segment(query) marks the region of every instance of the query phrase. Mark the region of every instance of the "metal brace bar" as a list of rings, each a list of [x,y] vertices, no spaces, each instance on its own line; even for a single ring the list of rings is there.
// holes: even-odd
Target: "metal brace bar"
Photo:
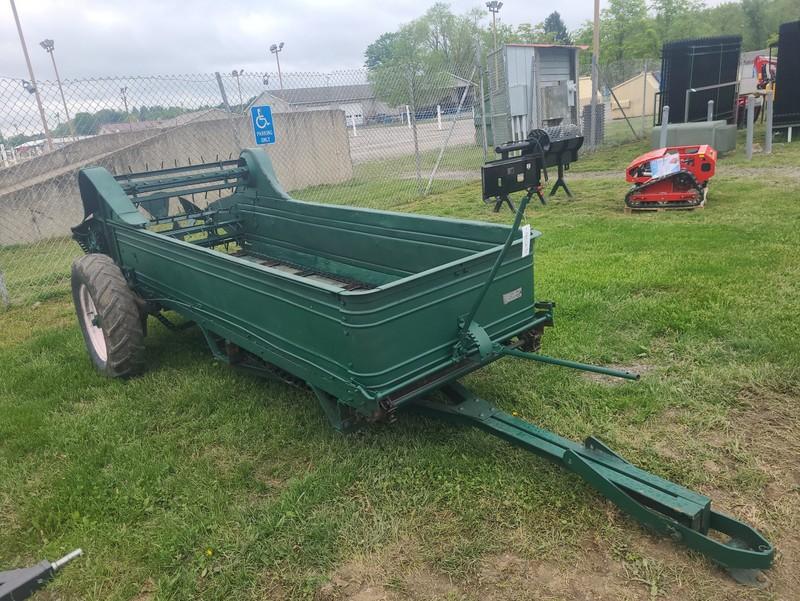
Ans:
[[[525,210],[533,195],[536,191],[532,188],[523,198],[517,210],[514,221],[508,236],[495,262],[489,275],[472,307],[460,326],[459,342],[468,330],[499,270],[505,257],[515,238],[524,215]]]
[[[754,581],[749,576],[771,566],[775,553],[774,547],[755,529],[731,517],[712,510],[709,498],[631,465],[592,437],[581,445],[506,413],[455,382],[441,389],[454,404],[417,400],[411,406],[427,415],[464,423],[477,427],[557,463],[580,476],[600,493],[639,522],[705,555],[728,570],[737,581],[746,583]],[[709,535],[712,530],[725,536],[721,538]]]
[[[563,359],[551,357],[535,353],[522,351],[514,348],[504,347],[500,346],[499,352],[502,354],[549,364],[616,377],[632,380],[640,380],[640,375],[632,372],[620,370]]]

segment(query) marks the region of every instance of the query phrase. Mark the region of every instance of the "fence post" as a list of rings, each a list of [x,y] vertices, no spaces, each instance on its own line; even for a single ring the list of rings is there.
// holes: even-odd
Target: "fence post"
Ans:
[[[707,121],[709,122],[713,121],[714,109],[714,101],[713,99],[708,101],[707,110]]]
[[[642,137],[646,136],[645,135],[646,124],[647,100],[647,86],[648,78],[647,59],[645,59],[643,66],[643,95],[642,104],[641,125],[641,129]]]
[[[449,144],[453,132],[470,88],[469,86],[465,86],[456,112],[452,119],[448,133],[440,149],[434,166],[429,177],[424,193],[426,197],[430,191],[434,177],[438,170],[445,150]],[[476,71],[476,67],[473,67],[469,80],[470,84],[474,85],[472,81]]]
[[[751,93],[747,98],[746,105],[747,114],[746,115],[746,154],[747,160],[751,160],[753,152],[753,138],[754,116],[754,97]]]
[[[410,106],[406,105],[407,114],[409,118],[409,126],[411,127],[414,146],[416,177],[417,182],[418,194],[422,194],[421,161],[416,120],[416,113],[415,94],[413,77],[413,73],[409,71],[408,76],[408,85]]]
[[[352,127],[353,136],[356,137],[357,137],[358,134],[357,133],[356,124],[355,115],[351,115]]]
[[[6,286],[5,281],[4,275],[2,271],[0,271],[0,307],[5,308],[9,306],[10,300],[9,294]]]
[[[441,107],[441,106],[437,104],[437,118],[438,130],[441,130],[442,128]]]
[[[488,139],[486,113],[486,104],[484,80],[484,66],[482,58],[482,51],[479,38],[476,47],[477,63],[479,71],[480,112],[481,116],[481,121],[483,149],[483,158],[484,164],[488,159]]]
[[[764,150],[765,154],[772,154],[773,130],[773,91],[768,90],[765,97],[766,107],[766,128]]]
[[[409,106],[407,103],[406,108],[406,116],[407,124],[410,130],[412,127],[411,118],[410,113]]]
[[[242,145],[237,132],[236,125],[233,121],[232,116],[232,112],[228,100],[225,88],[221,76],[219,72],[215,72],[216,78],[225,109],[227,113],[228,122],[230,126],[234,142],[237,148],[237,155],[242,149]]]
[[[638,140],[639,138],[630,120],[626,114],[613,89],[608,83],[598,65],[597,69],[598,73],[598,81],[599,85],[605,84],[605,86],[609,91],[614,101],[617,105],[622,115],[635,138]]]
[[[663,148],[667,146],[667,139],[669,116],[669,105],[664,105],[662,112],[660,131],[659,147]]]

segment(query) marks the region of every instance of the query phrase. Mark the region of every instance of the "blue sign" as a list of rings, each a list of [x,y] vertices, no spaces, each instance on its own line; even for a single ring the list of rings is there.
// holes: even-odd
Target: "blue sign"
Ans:
[[[255,142],[259,145],[275,143],[275,133],[271,110],[269,105],[251,107],[251,119],[253,127]]]

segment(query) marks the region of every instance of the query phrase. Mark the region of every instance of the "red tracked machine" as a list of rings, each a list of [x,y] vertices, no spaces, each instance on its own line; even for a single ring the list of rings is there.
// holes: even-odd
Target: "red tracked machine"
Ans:
[[[709,179],[714,175],[717,156],[716,150],[708,145],[685,146],[660,148],[644,154],[635,159],[626,169],[626,180],[634,184],[625,197],[625,204],[632,209],[683,208],[699,206],[704,203]]]

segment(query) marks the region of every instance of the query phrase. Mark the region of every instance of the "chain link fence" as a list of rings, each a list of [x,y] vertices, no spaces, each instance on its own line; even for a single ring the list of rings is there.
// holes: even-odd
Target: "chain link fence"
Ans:
[[[83,214],[76,174],[82,167],[100,165],[116,174],[218,161],[237,157],[242,148],[255,146],[249,108],[269,104],[274,118],[276,142],[266,147],[282,185],[297,198],[394,210],[421,196],[441,192],[478,179],[484,150],[475,126],[476,71],[469,69],[446,68],[424,73],[398,68],[370,72],[364,69],[326,73],[232,73],[177,76],[118,77],[36,83],[48,129],[46,134],[31,85],[19,79],[0,78],[0,130],[4,140],[0,153],[0,272],[4,277],[4,290],[13,303],[61,292],[68,286],[69,264],[81,251],[70,238],[70,227],[81,222]]]
[[[480,181],[480,166],[494,155],[487,133],[486,97],[502,78],[491,77],[477,65],[442,65],[430,66],[398,66],[317,73],[247,73],[240,71],[191,75],[116,77],[37,82],[36,88],[24,80],[0,77],[0,302],[26,303],[68,290],[71,261],[81,252],[70,236],[70,227],[81,222],[83,211],[77,184],[77,171],[88,166],[102,166],[117,174],[219,161],[237,157],[241,149],[255,146],[250,108],[269,104],[273,114],[276,142],[264,147],[275,167],[279,181],[297,199],[401,211],[420,198]],[[606,144],[630,140],[643,133],[630,128],[612,136],[614,111],[606,115]],[[215,191],[216,197],[192,200],[210,202],[227,192]],[[581,90],[581,103],[592,96]]]
[[[599,66],[597,100],[600,115],[599,119],[603,124],[596,150],[637,140],[648,140],[653,126],[660,83],[660,59],[652,58],[638,58],[618,61]],[[581,76],[581,101],[587,121],[592,96],[591,65],[582,61],[580,70]]]

